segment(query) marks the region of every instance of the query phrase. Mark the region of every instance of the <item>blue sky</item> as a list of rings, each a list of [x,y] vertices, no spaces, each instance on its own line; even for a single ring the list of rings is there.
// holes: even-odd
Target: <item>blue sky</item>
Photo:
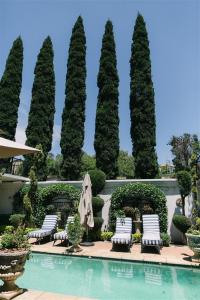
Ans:
[[[169,146],[166,145],[172,135],[179,135],[185,132],[200,134],[200,4],[198,0],[158,0],[122,1],[114,0],[100,1],[34,0],[0,0],[0,76],[2,76],[7,56],[14,40],[21,34],[24,45],[24,64],[22,89],[16,140],[21,142],[25,142],[25,133],[30,105],[32,84],[34,79],[33,73],[38,53],[46,36],[50,35],[53,41],[55,57],[54,59],[56,79],[56,109],[53,145],[52,152],[59,153],[61,118],[64,102],[64,96],[66,68],[69,42],[73,25],[79,15],[83,17],[87,41],[87,95],[84,151],[93,155],[94,151],[93,146],[97,97],[98,91],[96,85],[102,37],[107,19],[112,20],[113,24],[117,51],[118,69],[120,80],[119,92],[120,138],[120,148],[131,153],[129,101],[129,63],[132,35],[135,21],[138,11],[142,14],[146,22],[150,43],[152,66],[152,71],[155,93],[157,132],[157,151],[159,162],[163,163],[172,159]]]

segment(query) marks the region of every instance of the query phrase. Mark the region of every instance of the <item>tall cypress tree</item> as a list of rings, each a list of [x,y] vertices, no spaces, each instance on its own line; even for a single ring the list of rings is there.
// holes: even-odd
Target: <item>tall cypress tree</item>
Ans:
[[[115,45],[112,22],[108,20],[105,27],[105,31],[102,42],[102,45],[99,71],[97,81],[98,89],[99,87],[98,100],[96,114],[96,118],[95,137],[94,146],[96,153],[96,166],[100,169],[105,172],[108,178],[115,178],[118,173],[117,161],[119,153],[119,127],[118,104],[118,90],[119,80],[117,70],[117,63]]]
[[[14,42],[6,62],[5,70],[1,79],[0,84],[0,136],[14,141],[16,131],[18,116],[18,109],[20,101],[20,94],[22,82],[23,57],[23,44],[20,36]]]
[[[86,95],[86,40],[82,18],[79,16],[73,28],[70,42],[68,58],[67,69],[65,93],[65,105],[62,116],[62,121],[61,140],[60,144],[63,157],[61,172],[62,176],[68,180],[74,180],[80,178],[82,149],[84,140],[85,105]]]
[[[26,145],[34,147],[37,145],[41,144],[44,155],[46,155],[51,150],[53,129],[55,108],[55,78],[53,61],[54,55],[52,42],[50,37],[48,36],[44,41],[41,49],[40,50],[34,72],[35,75],[32,90],[32,97],[28,121],[28,125],[26,131],[26,138],[27,136]],[[24,163],[24,173],[27,175],[32,165],[32,158],[27,156]],[[42,173],[39,179],[44,180],[47,174],[44,172]]]
[[[144,19],[143,19],[142,15],[138,14],[135,25],[132,41],[130,65],[130,75],[131,79],[130,88],[130,105],[131,127],[131,135],[133,147],[133,155],[135,159],[135,178],[155,178],[158,174],[158,168],[157,157],[155,149],[156,143],[156,127],[155,114],[154,91],[151,75],[151,65],[149,45],[148,36]]]

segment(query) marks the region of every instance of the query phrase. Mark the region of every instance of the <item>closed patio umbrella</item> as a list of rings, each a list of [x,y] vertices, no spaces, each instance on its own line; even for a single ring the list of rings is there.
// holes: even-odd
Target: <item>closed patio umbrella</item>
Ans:
[[[20,143],[3,138],[0,137],[0,158],[8,158],[21,155],[29,154],[33,153],[40,152],[40,150],[30,147],[27,146]]]
[[[92,191],[91,186],[92,188],[90,177],[88,173],[87,172],[84,178],[82,186],[82,190],[80,200],[78,209],[80,216],[80,223],[86,227],[86,231],[87,237],[88,239],[88,229],[94,227],[94,223],[92,205]],[[87,245],[93,245],[93,243],[89,243],[87,240]],[[85,245],[85,243],[82,243],[82,245]]]

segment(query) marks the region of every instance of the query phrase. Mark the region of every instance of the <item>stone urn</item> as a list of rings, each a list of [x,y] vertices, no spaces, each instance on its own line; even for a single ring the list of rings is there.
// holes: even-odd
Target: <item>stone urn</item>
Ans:
[[[0,286],[0,298],[1,300],[6,299],[8,300],[13,298],[22,293],[23,293],[23,289],[19,288],[15,283],[15,281],[18,277],[22,275],[24,271],[24,266],[27,258],[29,254],[29,251],[25,250],[24,251],[16,250],[10,251],[0,250],[0,279],[4,282],[3,286]]]
[[[196,235],[188,233],[186,233],[187,241],[187,243],[189,247],[194,253],[194,257],[196,258],[200,258],[200,235]]]

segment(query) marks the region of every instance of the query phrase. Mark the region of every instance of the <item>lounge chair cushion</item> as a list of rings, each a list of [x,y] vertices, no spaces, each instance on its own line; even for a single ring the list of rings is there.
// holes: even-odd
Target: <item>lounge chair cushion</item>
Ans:
[[[40,229],[42,230],[33,231],[28,234],[28,237],[31,238],[43,238],[43,237],[51,235],[52,231],[50,230],[44,230]]]
[[[54,240],[63,240],[67,239],[67,234],[66,230],[59,232],[54,234]]]
[[[64,240],[68,238],[67,232],[67,228],[69,223],[74,222],[74,218],[73,216],[69,216],[67,220],[67,223],[64,231],[59,232],[54,234],[54,240]]]
[[[123,244],[130,244],[131,240],[131,235],[128,233],[116,233],[111,239],[112,243]]]
[[[152,233],[149,232],[145,233],[144,232],[142,239],[142,244],[145,245],[161,245],[161,243],[160,234],[156,233]]]
[[[33,232],[28,233],[28,237],[31,238],[43,238],[43,237],[52,235],[56,230],[57,220],[57,215],[46,215],[41,229],[36,231],[31,231]]]

